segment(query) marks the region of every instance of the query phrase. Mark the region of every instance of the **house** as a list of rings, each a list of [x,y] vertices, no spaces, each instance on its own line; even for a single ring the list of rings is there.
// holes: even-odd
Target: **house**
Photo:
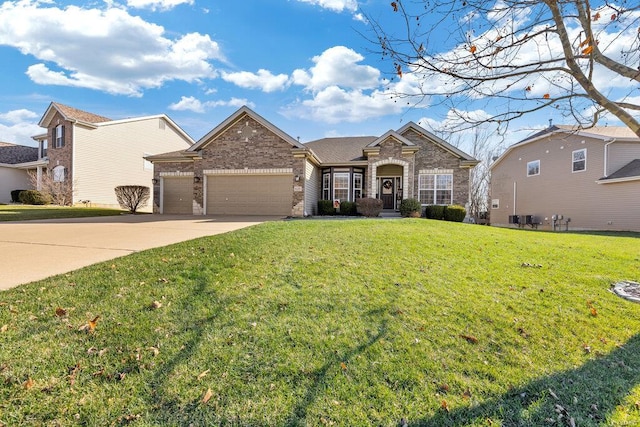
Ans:
[[[587,129],[580,129],[567,126],[553,126],[509,147],[490,167],[491,173],[490,197],[491,201],[491,224],[503,226],[537,227],[555,230],[640,230],[640,140],[628,127],[595,127]]]
[[[0,203],[11,203],[11,191],[32,188],[31,182],[27,173],[27,170],[34,167],[38,160],[38,148],[31,147],[4,142],[0,142]]]
[[[238,110],[187,149],[147,157],[154,165],[154,211],[161,213],[186,214],[307,216],[316,214],[318,200],[353,201],[361,197],[374,197],[383,199],[385,210],[396,211],[403,198],[419,198],[423,204],[466,204],[469,192],[469,171],[478,161],[415,124],[409,123],[396,131],[390,131],[381,136],[341,138],[327,138],[302,144],[245,106]]]
[[[34,163],[21,165],[26,169],[30,169],[37,175],[39,190],[47,172],[54,182],[69,184],[63,187],[67,198],[73,204],[90,202],[92,206],[119,207],[113,188],[120,185],[141,185],[150,187],[153,176],[153,165],[143,157],[172,150],[185,149],[193,144],[193,140],[176,124],[164,114],[118,120],[112,120],[108,118],[54,102],[50,104],[39,123],[47,132],[33,137],[38,142],[37,157]]]

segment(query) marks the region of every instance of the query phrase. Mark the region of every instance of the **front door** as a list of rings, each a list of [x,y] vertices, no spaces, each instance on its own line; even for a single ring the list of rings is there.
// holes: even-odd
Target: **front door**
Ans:
[[[395,197],[395,193],[394,178],[389,177],[385,178],[380,178],[380,184],[381,188],[380,189],[381,200],[383,201],[383,209],[395,209],[395,202],[394,204]]]

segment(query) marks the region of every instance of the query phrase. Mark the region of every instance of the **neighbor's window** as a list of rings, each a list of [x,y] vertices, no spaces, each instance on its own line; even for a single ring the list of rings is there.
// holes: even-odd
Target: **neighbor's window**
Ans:
[[[418,181],[418,195],[421,204],[426,205],[434,204],[443,205],[447,205],[452,203],[453,174],[420,174]]]
[[[350,173],[334,173],[333,177],[334,181],[334,186],[333,199],[339,199],[342,201],[349,201],[349,187]]]
[[[64,182],[65,180],[65,167],[63,166],[56,166],[53,170],[53,178],[54,182]]]
[[[580,149],[572,152],[572,172],[578,172],[586,170],[586,149]]]
[[[492,199],[491,204],[491,208],[494,209],[499,209],[499,199]]]
[[[322,188],[322,199],[325,200],[330,200],[330,173],[324,173],[323,175]]]
[[[64,146],[64,129],[63,125],[57,125],[55,129],[55,148],[59,148]]]
[[[45,138],[44,140],[41,140],[39,144],[39,158],[46,158],[47,156],[47,150],[48,142]]]
[[[354,200],[362,197],[362,193],[363,175],[360,173],[354,173],[353,177],[354,199]]]
[[[536,160],[527,163],[527,176],[532,176],[539,175],[540,173],[540,160]]]

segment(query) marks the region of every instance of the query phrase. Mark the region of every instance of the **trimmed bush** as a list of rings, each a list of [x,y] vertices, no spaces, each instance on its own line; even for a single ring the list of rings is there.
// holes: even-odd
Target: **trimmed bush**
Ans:
[[[357,215],[357,207],[355,202],[343,201],[345,202],[341,202],[339,212],[342,215],[353,216]]]
[[[123,209],[127,209],[132,214],[136,213],[138,209],[146,205],[150,197],[150,188],[145,186],[133,185],[127,185],[123,186],[118,186],[114,189],[118,203]]]
[[[458,222],[462,222],[466,215],[466,210],[463,206],[455,205],[450,205],[445,207],[444,214],[444,219],[447,221]]]
[[[361,198],[356,200],[357,213],[367,217],[377,217],[382,212],[383,208],[383,202],[381,199],[369,198]]]
[[[444,216],[445,206],[441,205],[427,205],[425,209],[425,214],[426,218],[431,219],[436,219],[440,220],[444,218]]]
[[[319,200],[318,203],[318,215],[324,216],[329,215],[335,215],[335,210],[333,207],[333,202],[330,200]]]
[[[19,193],[19,201],[24,204],[33,205],[44,205],[49,204],[53,201],[50,196],[44,193],[42,193],[36,190],[24,190]]]
[[[422,207],[418,199],[412,198],[402,200],[399,208],[401,216],[404,217],[421,217]]]
[[[10,192],[11,196],[11,201],[15,203],[21,202],[20,201],[19,197],[21,192],[25,191],[27,190],[14,190]]]

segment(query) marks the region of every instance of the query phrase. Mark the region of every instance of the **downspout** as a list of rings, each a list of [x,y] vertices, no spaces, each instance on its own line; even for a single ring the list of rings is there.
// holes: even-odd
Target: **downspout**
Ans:
[[[615,142],[616,142],[617,138],[612,138],[610,141],[605,144],[604,149],[604,166],[603,164],[604,172],[604,177],[608,177],[608,167],[607,169],[608,163],[608,146]]]
[[[517,193],[517,184],[514,180],[513,187],[513,214],[515,217],[516,213]]]

